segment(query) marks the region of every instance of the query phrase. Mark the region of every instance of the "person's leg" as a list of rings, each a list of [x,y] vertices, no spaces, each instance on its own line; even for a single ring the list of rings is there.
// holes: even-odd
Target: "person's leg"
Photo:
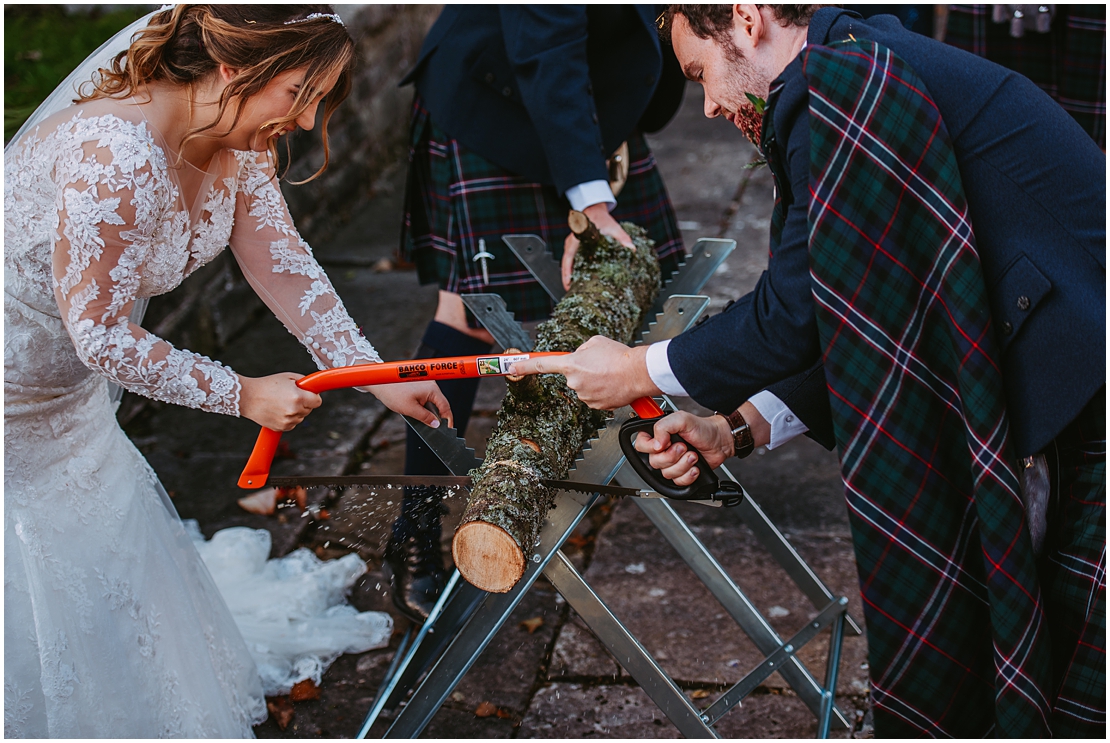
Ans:
[[[1052,730],[1055,737],[1105,737],[1105,615],[1105,502],[1106,484],[1104,388],[1090,401],[1080,416],[1054,440],[1045,452],[1052,480],[1052,504],[1041,572],[1047,618],[1052,640],[1054,675],[1059,689],[1053,712]]]
[[[393,524],[386,557],[393,571],[393,601],[399,610],[414,621],[423,621],[428,615],[445,583],[445,574],[440,544],[443,489],[434,487],[405,487],[400,517]],[[484,354],[490,352],[491,344],[471,331],[459,329],[439,320],[458,321],[449,309],[446,314],[437,311],[437,318],[429,324],[414,358],[430,358]],[[480,380],[475,379],[439,381],[439,386],[451,405],[459,435],[465,432]],[[407,430],[405,469],[406,475],[433,475],[450,474],[437,457],[411,428]],[[441,301],[441,305],[452,305],[451,295]]]

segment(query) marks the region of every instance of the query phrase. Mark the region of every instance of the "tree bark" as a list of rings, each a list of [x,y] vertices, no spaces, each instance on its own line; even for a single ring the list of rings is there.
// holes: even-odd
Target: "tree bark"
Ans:
[[[482,466],[471,472],[475,483],[452,545],[453,558],[463,577],[477,587],[490,592],[507,592],[519,580],[538,540],[540,530],[554,499],[554,491],[541,484],[544,479],[564,479],[584,443],[603,425],[609,413],[588,409],[567,386],[563,375],[536,375],[509,384]],[[637,247],[634,251],[603,235],[581,213],[572,213],[571,229],[582,236],[569,291],[557,305],[551,318],[538,327],[535,351],[573,351],[592,336],[601,335],[629,344],[660,288],[660,271],[653,244],[643,229],[628,223],[622,225]]]

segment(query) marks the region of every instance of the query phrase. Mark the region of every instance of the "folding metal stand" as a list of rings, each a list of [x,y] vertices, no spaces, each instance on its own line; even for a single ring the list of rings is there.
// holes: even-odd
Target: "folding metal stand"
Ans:
[[[559,549],[600,496],[560,490],[521,580],[506,594],[486,593],[461,580],[456,570],[426,623],[403,639],[358,737],[363,739],[384,710],[397,710],[386,738],[418,737],[542,572],[608,650],[685,737],[719,737],[712,725],[777,670],[818,718],[818,737],[826,737],[833,721],[847,728],[848,722],[833,701],[845,623],[857,635],[861,630],[847,612],[847,598],[834,596],[745,491],[738,509],[743,520],[819,612],[814,619],[784,642],[665,499],[648,497],[633,499],[766,658],[706,710],[698,710],[636,638],[608,608]],[[709,299],[691,295],[700,289],[736,244],[732,241],[703,239],[664,290],[641,342],[653,342],[673,337],[689,327],[705,312]],[[614,480],[626,487],[646,487],[624,459],[618,440],[619,426],[632,415],[629,408],[616,411],[613,418],[583,450],[568,478],[576,482],[606,484]],[[501,346],[531,350],[532,341],[496,295],[466,295],[463,299]],[[436,452],[452,474],[463,474],[482,464],[452,428],[432,429],[408,418],[416,433]],[[504,239],[556,301],[563,295],[558,269],[536,236],[508,236]],[[829,625],[832,629],[824,684],[820,684],[795,653]],[[736,481],[723,466],[717,475]]]

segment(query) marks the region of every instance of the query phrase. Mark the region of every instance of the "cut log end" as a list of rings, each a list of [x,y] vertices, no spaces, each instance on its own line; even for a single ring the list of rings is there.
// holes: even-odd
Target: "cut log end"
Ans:
[[[595,245],[601,241],[601,234],[597,227],[594,225],[587,215],[580,211],[570,210],[568,218],[568,225],[572,233],[585,245]]]
[[[481,590],[496,593],[506,593],[519,581],[524,572],[525,560],[524,554],[511,535],[499,526],[480,521],[474,521],[461,525],[457,530],[452,543],[452,554],[454,562],[464,579]]]

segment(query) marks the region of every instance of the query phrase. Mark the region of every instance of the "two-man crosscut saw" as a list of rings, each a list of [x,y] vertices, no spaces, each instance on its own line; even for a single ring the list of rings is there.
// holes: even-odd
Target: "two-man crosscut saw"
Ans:
[[[534,358],[561,356],[566,352],[533,352],[490,355],[421,359],[341,367],[315,372],[296,381],[298,388],[317,393],[335,389],[399,383],[501,376],[510,376],[508,370],[512,364]],[[738,502],[739,494],[727,481],[722,483],[695,448],[688,447],[699,456],[699,477],[691,486],[677,487],[649,465],[648,456],[635,450],[633,442],[640,431],[652,435],[655,422],[665,413],[652,397],[641,397],[630,405],[638,417],[627,421],[621,428],[621,446],[628,460],[649,486],[663,497],[680,500],[719,500],[730,506]],[[266,485],[307,484],[306,478],[270,478],[269,474],[282,432],[263,427],[237,485],[252,490]],[[351,478],[351,484],[370,485],[376,484],[470,486],[470,479],[465,477],[399,476],[360,476]],[[541,480],[545,486],[582,492],[623,496],[640,495],[643,491],[631,488],[558,480]],[[338,484],[335,477],[327,478],[329,483]]]

